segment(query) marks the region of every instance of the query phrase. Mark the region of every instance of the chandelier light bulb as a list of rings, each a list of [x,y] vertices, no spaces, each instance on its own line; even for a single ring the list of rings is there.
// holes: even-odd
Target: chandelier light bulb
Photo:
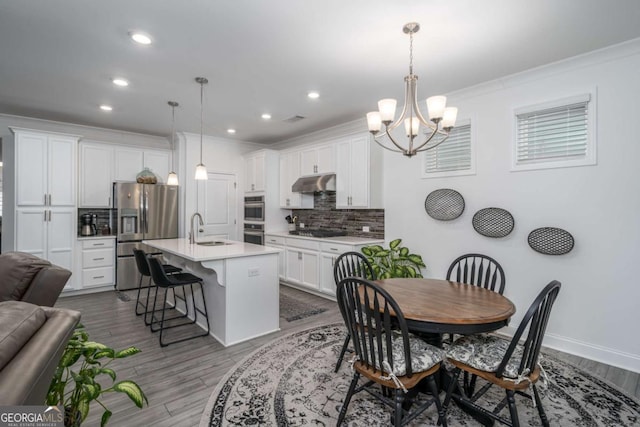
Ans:
[[[196,166],[195,175],[195,179],[198,180],[207,180],[208,178],[207,170],[205,165],[203,164],[199,164]]]
[[[390,123],[394,120],[397,101],[394,99],[383,99],[378,102],[378,106],[382,122],[386,122]]]
[[[381,129],[381,116],[379,112],[375,111],[376,112],[371,112],[367,113],[367,117],[368,127],[369,131],[373,133],[378,133]]]
[[[445,107],[443,114],[442,127],[445,129],[453,128],[455,124],[457,116],[458,109],[455,107],[447,107],[446,109]]]
[[[426,101],[429,115],[429,119],[433,121],[436,120],[442,119],[445,107],[446,107],[446,96],[433,96],[426,99]]]
[[[413,117],[405,119],[404,123],[405,129],[406,134],[408,137],[417,136],[419,131],[420,123],[417,117]]]
[[[177,174],[173,171],[169,173],[167,180],[167,185],[174,186],[175,186],[179,185],[178,178]]]

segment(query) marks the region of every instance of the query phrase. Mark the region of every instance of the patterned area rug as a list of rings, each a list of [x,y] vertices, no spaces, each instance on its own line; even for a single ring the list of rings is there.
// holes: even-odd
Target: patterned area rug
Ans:
[[[282,317],[289,322],[298,320],[327,311],[327,308],[316,308],[305,302],[281,293],[280,298],[280,317]]]
[[[337,323],[290,334],[265,345],[241,362],[222,379],[214,391],[203,413],[200,426],[260,425],[265,426],[335,425],[342,401],[347,391],[352,374],[348,363],[343,363],[341,370],[334,375],[333,368],[345,335],[344,325]],[[552,426],[637,426],[640,422],[640,404],[614,387],[569,364],[545,355],[542,364],[550,379],[548,388],[543,393],[543,403]],[[345,423],[350,426],[367,426],[388,425],[390,411],[366,393],[362,392],[355,395],[350,404]],[[521,424],[537,426],[541,424],[536,410],[528,399],[516,398]],[[449,426],[474,426],[479,424],[452,404],[447,417]],[[410,425],[435,425],[437,414],[433,405]],[[500,400],[504,393],[495,387],[487,393],[489,400]],[[502,414],[508,416],[508,408]]]

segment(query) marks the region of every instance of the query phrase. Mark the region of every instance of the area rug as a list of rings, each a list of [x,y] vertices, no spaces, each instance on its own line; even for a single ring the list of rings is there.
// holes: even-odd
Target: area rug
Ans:
[[[302,319],[327,311],[327,308],[317,308],[305,302],[289,296],[285,294],[280,294],[280,317],[282,317],[289,322],[290,322]]]
[[[293,333],[266,344],[239,363],[222,379],[214,391],[203,413],[200,426],[258,425],[263,426],[334,426],[352,375],[349,364],[345,362],[338,373],[332,372],[345,335],[344,325],[337,323]],[[580,369],[546,354],[541,362],[549,378],[548,388],[543,393],[543,404],[552,426],[637,426],[640,422],[640,403],[616,388]],[[350,404],[345,423],[350,426],[369,426],[387,425],[391,413],[379,402],[362,392],[355,395]],[[528,399],[516,398],[521,425],[541,425],[537,412]],[[452,404],[447,417],[449,426],[475,426],[479,424]],[[435,425],[437,420],[436,409],[432,406],[410,425]],[[500,400],[504,393],[494,387],[487,394],[490,400]],[[508,408],[502,414],[508,417]]]

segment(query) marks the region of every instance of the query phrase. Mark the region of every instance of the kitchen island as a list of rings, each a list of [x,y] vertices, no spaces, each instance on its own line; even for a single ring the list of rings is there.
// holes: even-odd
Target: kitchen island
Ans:
[[[204,282],[203,286],[209,319],[210,334],[224,346],[228,346],[274,332],[279,330],[279,296],[278,257],[280,249],[229,240],[218,239],[214,242],[200,242],[192,245],[188,239],[164,239],[144,241],[144,243],[161,251],[168,262],[202,278]],[[204,318],[198,318],[198,323],[204,327]],[[178,305],[178,310],[185,310]]]

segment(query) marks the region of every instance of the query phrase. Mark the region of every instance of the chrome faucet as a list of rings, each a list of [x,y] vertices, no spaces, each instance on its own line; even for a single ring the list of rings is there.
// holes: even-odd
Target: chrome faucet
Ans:
[[[199,225],[202,226],[204,225],[202,217],[198,212],[196,212],[191,216],[190,225],[190,229],[189,238],[190,244],[195,244],[195,235],[193,223],[194,223],[194,218],[197,217],[199,221]]]

